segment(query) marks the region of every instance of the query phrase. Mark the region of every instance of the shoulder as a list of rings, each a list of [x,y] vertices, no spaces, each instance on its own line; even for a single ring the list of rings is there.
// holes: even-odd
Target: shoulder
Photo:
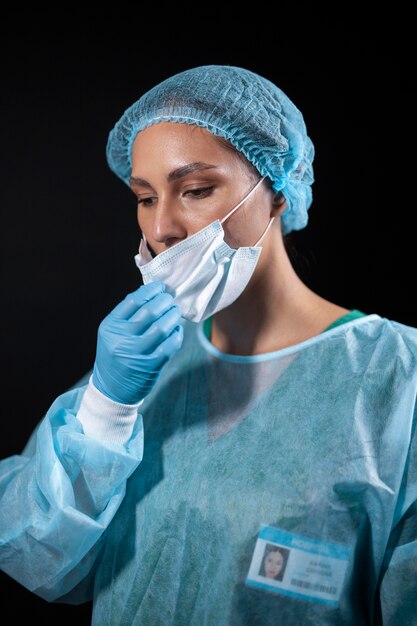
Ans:
[[[389,318],[383,317],[375,313],[357,318],[345,324],[346,330],[350,329],[356,335],[364,339],[368,338],[371,341],[379,340],[387,342],[393,341],[402,342],[409,345],[410,349],[417,351],[417,328]]]
[[[402,336],[406,340],[412,343],[417,344],[417,328],[397,321],[385,318],[380,319],[395,332]]]
[[[389,372],[396,373],[410,382],[414,380],[417,390],[417,328],[376,314],[372,314],[351,323],[351,332],[347,332],[347,340],[350,336],[350,343],[356,346],[356,354],[360,352],[362,362],[366,362],[372,371]]]
[[[404,350],[407,350],[417,358],[417,328],[388,318],[380,317],[376,327],[381,334],[381,339],[384,338],[387,343],[393,342],[397,344],[399,348],[402,346]]]

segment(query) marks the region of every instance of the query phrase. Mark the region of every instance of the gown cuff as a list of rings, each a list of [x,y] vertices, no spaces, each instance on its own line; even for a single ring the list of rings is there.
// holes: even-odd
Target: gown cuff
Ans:
[[[118,403],[109,398],[103,394],[94,386],[91,376],[76,416],[83,428],[84,434],[90,437],[107,442],[119,444],[125,444],[130,439],[138,413],[138,409],[144,400],[134,405]]]

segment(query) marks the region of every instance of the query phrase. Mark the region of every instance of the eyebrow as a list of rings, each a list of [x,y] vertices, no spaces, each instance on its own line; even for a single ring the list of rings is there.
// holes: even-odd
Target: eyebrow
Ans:
[[[196,171],[198,171],[216,168],[218,167],[215,165],[202,162],[193,162],[180,167],[173,170],[169,173],[167,177],[167,181],[170,182],[177,180],[186,176]],[[151,184],[147,181],[141,178],[131,176],[130,181],[131,185],[140,185],[145,187],[152,188]]]

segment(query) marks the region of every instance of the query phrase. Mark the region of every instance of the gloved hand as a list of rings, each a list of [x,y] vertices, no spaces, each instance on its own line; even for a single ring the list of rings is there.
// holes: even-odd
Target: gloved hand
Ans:
[[[96,388],[111,399],[124,404],[136,404],[149,393],[157,381],[164,365],[181,347],[183,339],[183,329],[178,323],[181,316],[180,310],[173,302],[173,297],[165,291],[164,282],[158,281],[142,286],[125,297],[103,320],[99,326],[95,361],[93,371],[93,383]]]

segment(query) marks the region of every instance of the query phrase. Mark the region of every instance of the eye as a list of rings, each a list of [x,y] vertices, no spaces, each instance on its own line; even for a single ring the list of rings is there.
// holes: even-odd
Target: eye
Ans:
[[[183,194],[186,195],[190,195],[195,198],[197,199],[204,198],[208,196],[213,192],[214,186],[209,186],[211,187],[201,188],[188,190]]]
[[[137,205],[142,205],[146,207],[148,207],[152,206],[155,200],[155,198],[153,197],[149,197],[145,198],[137,198]]]

